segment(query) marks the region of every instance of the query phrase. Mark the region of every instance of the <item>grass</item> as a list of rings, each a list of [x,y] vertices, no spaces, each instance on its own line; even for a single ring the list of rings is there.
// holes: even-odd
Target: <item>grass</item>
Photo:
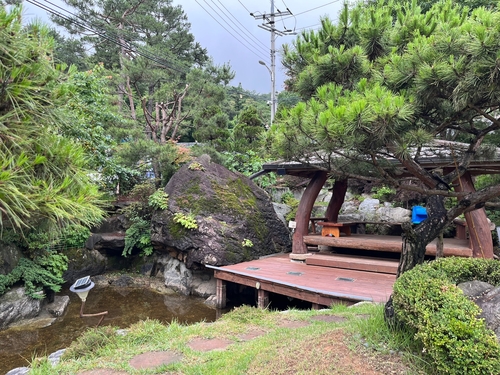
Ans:
[[[398,362],[398,372],[410,375],[423,373],[416,369],[425,365],[419,355],[410,354],[419,352],[410,333],[395,333],[390,331],[383,321],[383,305],[362,304],[349,308],[340,304],[326,310],[291,310],[284,312],[262,310],[245,306],[235,309],[213,323],[200,323],[184,326],[175,322],[165,325],[153,320],[142,321],[130,326],[125,335],[117,335],[113,327],[103,327],[90,329],[69,347],[59,364],[53,367],[44,358],[33,360],[31,373],[36,375],[75,374],[87,370],[107,368],[134,374],[231,374],[365,374],[363,368],[370,362],[375,368],[390,357],[390,362]],[[163,365],[153,369],[136,370],[128,362],[136,355],[151,351],[163,351],[170,350],[182,355],[182,361],[167,366]],[[215,338],[231,340],[232,344],[225,349],[206,352],[192,350],[188,343],[195,338]],[[307,322],[306,326],[298,328],[287,328],[280,325],[285,321],[291,322],[300,321]],[[314,315],[335,315],[336,321],[327,322],[314,319]],[[243,340],[242,334],[259,331],[262,335],[250,340]],[[380,374],[389,373],[382,368]]]

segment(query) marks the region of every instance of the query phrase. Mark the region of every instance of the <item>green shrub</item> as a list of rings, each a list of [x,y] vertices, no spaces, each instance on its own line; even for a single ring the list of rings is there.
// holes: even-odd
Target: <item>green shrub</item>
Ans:
[[[394,283],[393,302],[397,320],[415,331],[415,337],[422,345],[422,351],[431,357],[439,373],[446,374],[500,374],[500,347],[494,333],[486,327],[484,320],[477,318],[481,311],[477,305],[466,297],[456,285],[461,282],[473,280],[480,280],[496,285],[500,284],[500,263],[494,260],[458,258],[446,258],[420,265],[402,274]]]
[[[38,256],[32,260],[25,258],[21,258],[17,266],[7,275],[0,275],[0,295],[4,294],[11,286],[19,281],[23,282],[26,289],[26,294],[31,297],[36,299],[40,299],[44,297],[42,292],[44,288],[56,292],[60,291],[61,286],[64,282],[62,275],[67,268],[68,259],[65,255],[52,252],[47,252],[44,256]]]

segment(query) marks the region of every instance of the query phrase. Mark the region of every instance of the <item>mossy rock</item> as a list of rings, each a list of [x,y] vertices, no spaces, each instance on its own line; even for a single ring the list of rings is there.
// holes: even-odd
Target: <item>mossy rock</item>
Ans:
[[[211,162],[209,157],[205,155],[193,161],[202,167],[195,168],[182,167],[171,179],[164,190],[169,196],[169,205],[166,210],[157,212],[152,218],[152,242],[157,250],[165,250],[172,248],[188,253],[187,260],[188,267],[197,264],[224,265],[236,263],[279,252],[291,251],[291,243],[289,231],[276,214],[268,194],[243,175],[232,172],[220,165]],[[173,221],[173,216],[177,213],[194,218],[198,227],[194,229],[188,229]],[[251,247],[243,246],[244,240],[248,240],[253,244]]]

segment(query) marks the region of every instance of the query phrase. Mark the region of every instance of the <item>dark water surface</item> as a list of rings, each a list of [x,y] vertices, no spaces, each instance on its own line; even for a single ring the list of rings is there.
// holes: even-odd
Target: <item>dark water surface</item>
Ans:
[[[85,304],[84,313],[89,314],[109,311],[101,325],[125,328],[138,321],[148,319],[155,319],[165,323],[175,320],[183,324],[190,324],[202,321],[212,322],[216,320],[216,311],[207,307],[202,299],[177,295],[163,295],[151,290],[139,288],[121,288],[109,286],[102,288],[96,287],[90,291]],[[81,301],[77,295],[65,289],[58,295],[68,295],[71,299],[65,314],[49,327],[34,329],[26,329],[12,328],[0,332],[0,374],[4,374],[16,367],[28,366],[35,355],[48,355],[58,350],[66,347],[90,327],[95,327],[101,317],[79,317]]]

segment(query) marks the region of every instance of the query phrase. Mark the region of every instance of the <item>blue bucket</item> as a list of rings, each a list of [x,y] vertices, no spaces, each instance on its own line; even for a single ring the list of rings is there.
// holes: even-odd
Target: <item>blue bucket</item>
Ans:
[[[414,206],[412,209],[412,223],[415,224],[419,224],[423,221],[427,219],[427,212],[425,207],[419,206]]]

